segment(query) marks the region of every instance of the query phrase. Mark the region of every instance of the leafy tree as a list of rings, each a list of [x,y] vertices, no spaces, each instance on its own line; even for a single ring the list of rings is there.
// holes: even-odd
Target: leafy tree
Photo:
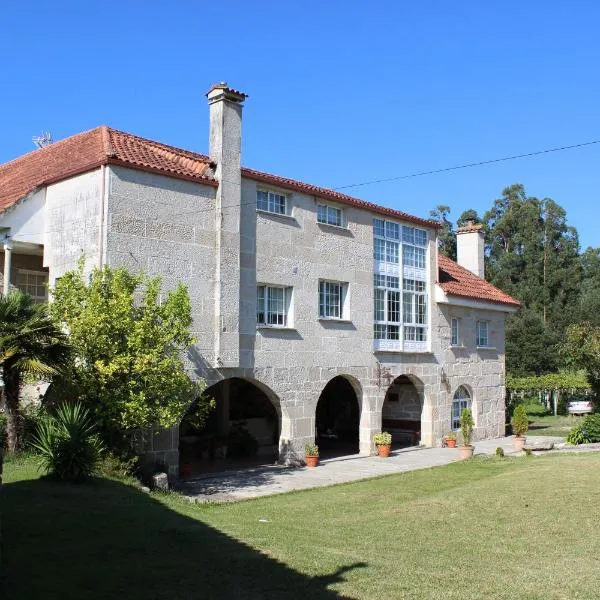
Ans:
[[[31,374],[37,377],[51,377],[57,375],[65,367],[69,351],[68,339],[49,317],[46,304],[35,304],[30,296],[19,291],[14,291],[0,299],[0,362],[4,386],[4,407],[6,418],[6,427],[7,445],[9,453],[14,453],[18,447],[19,437],[19,395],[24,376]]]
[[[131,274],[124,269],[95,268],[85,284],[82,262],[78,269],[67,273],[57,282],[51,309],[53,317],[68,331],[77,359],[71,363],[58,393],[59,397],[81,400],[92,411],[106,441],[114,446],[123,431],[152,427],[167,428],[177,424],[194,399],[200,397],[204,381],[192,381],[184,369],[182,354],[194,341],[188,330],[192,322],[190,301],[186,288],[182,285],[162,296],[160,279]]]
[[[441,253],[455,260],[457,252],[456,247],[456,235],[453,229],[453,223],[447,218],[451,211],[450,207],[446,205],[438,205],[435,209],[430,211],[430,216],[441,225],[438,234],[438,248]]]
[[[506,358],[506,367],[508,372],[516,376],[537,375],[552,372],[558,369],[560,361],[556,348],[559,338],[553,330],[545,326],[540,315],[531,309],[525,308],[507,319],[505,332],[507,349]]]
[[[587,321],[596,326],[600,326],[600,248],[593,248],[589,247],[581,256],[581,282],[579,300],[576,310],[576,321],[581,322]]]
[[[570,325],[566,331],[565,339],[561,346],[561,350],[566,359],[575,367],[583,369],[586,373],[587,378],[596,398],[597,403],[600,399],[600,327],[594,326],[589,322]]]

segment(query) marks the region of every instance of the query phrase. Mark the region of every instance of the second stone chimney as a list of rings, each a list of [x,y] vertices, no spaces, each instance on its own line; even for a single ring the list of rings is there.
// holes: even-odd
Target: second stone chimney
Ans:
[[[467,224],[457,229],[457,261],[459,265],[465,268],[480,278],[484,279],[484,236],[482,224],[476,224],[472,221],[468,221]]]

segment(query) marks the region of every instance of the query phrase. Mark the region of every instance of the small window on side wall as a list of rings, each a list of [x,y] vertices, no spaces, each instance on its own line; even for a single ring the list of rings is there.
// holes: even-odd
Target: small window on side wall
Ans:
[[[488,326],[488,321],[477,321],[476,326],[476,343],[477,347],[489,347]]]
[[[288,287],[263,285],[257,285],[257,324],[261,325],[277,327],[289,327],[291,324],[290,305],[291,301],[292,289]]]
[[[451,318],[451,346],[459,346],[459,322],[458,318]]]
[[[317,219],[318,223],[339,227],[343,227],[343,220],[342,209],[332,206],[324,204],[319,204],[317,208]]]

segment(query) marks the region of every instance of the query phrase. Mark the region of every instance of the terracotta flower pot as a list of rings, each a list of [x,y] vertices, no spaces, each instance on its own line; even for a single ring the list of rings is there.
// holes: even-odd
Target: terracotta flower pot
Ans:
[[[468,459],[472,457],[473,456],[474,448],[473,446],[461,446],[460,449],[460,458],[463,459]]]
[[[526,442],[526,438],[523,436],[515,436],[513,441],[514,445],[517,450],[522,451],[524,448]]]
[[[456,446],[456,439],[447,439],[446,442],[448,448],[455,448]]]
[[[306,455],[305,458],[306,466],[309,467],[315,467],[318,465],[319,461],[319,456],[310,456]]]
[[[389,457],[391,452],[391,446],[392,445],[389,444],[385,445],[377,445],[377,451],[379,456],[382,457]]]

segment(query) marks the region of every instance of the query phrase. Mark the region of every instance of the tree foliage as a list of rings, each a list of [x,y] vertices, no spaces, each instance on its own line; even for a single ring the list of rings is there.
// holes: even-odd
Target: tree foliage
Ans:
[[[192,322],[190,301],[186,288],[182,285],[165,294],[161,293],[160,279],[130,273],[123,269],[97,268],[91,273],[88,284],[84,280],[82,262],[78,269],[67,273],[57,281],[51,310],[53,316],[69,333],[76,357],[65,375],[58,396],[81,400],[94,414],[104,433],[155,426],[165,428],[177,424],[192,401],[202,395],[203,381],[192,381],[185,370],[182,355],[194,341],[189,331]]]
[[[591,386],[588,381],[584,371],[575,371],[573,372],[566,372],[550,373],[538,376],[529,376],[521,377],[515,376],[509,373],[506,377],[506,389],[512,391],[529,391],[564,390],[589,390]]]
[[[588,381],[596,396],[596,400],[600,399],[600,327],[595,326],[587,322],[582,323],[572,324],[567,328],[564,341],[561,345],[561,351],[566,360],[576,367],[584,370]]]
[[[19,291],[14,291],[0,299],[0,363],[4,387],[3,401],[6,418],[6,431],[8,453],[15,453],[19,443],[19,397],[21,385],[25,376],[32,375],[38,378],[52,378],[65,368],[69,354],[69,346],[67,338],[49,317],[46,304],[35,304],[30,296]]]
[[[438,234],[438,248],[441,253],[455,260],[456,260],[457,251],[456,246],[456,236],[452,222],[448,218],[451,211],[450,207],[446,205],[438,205],[436,208],[430,211],[430,217],[439,223],[440,227]]]

